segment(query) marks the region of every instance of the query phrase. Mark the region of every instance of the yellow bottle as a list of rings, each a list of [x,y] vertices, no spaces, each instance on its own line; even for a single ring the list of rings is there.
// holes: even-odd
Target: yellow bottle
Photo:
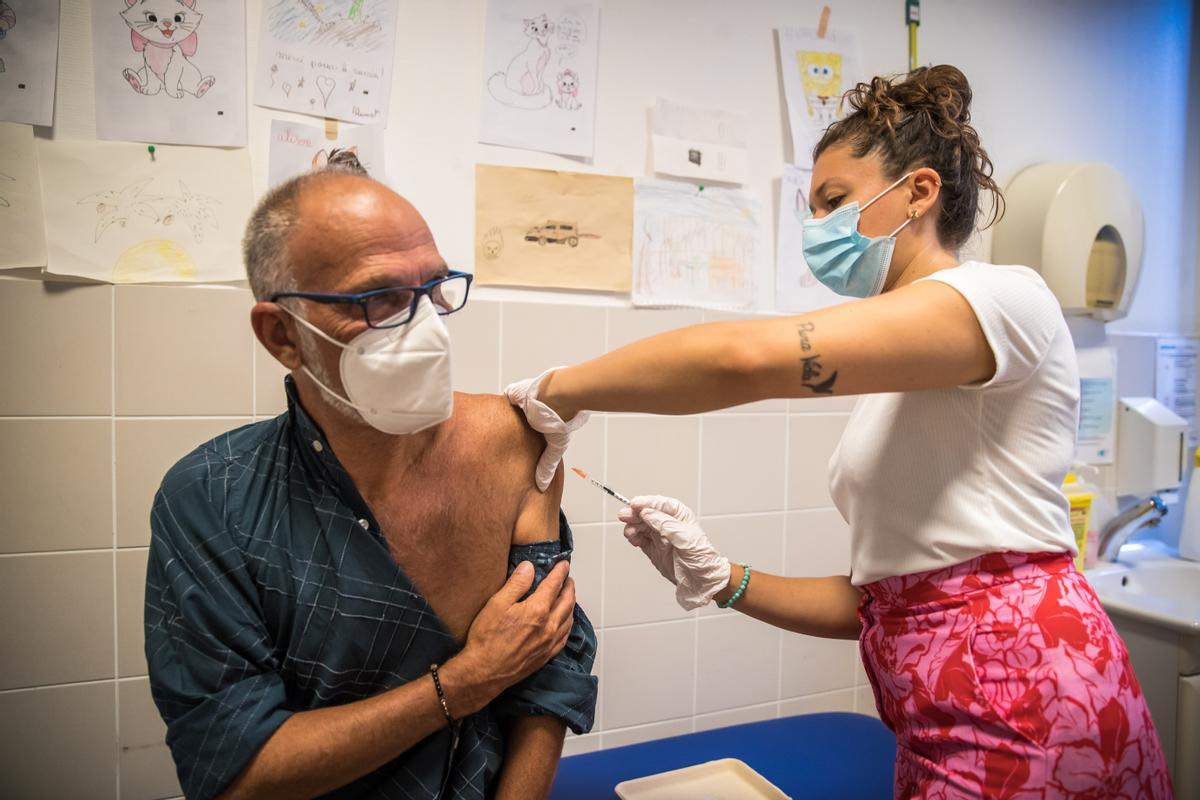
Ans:
[[[1074,472],[1069,472],[1065,477],[1062,489],[1070,504],[1070,522],[1074,535],[1078,551],[1075,561],[1077,569],[1082,570],[1094,560],[1092,551],[1095,547],[1095,534],[1089,536],[1092,507],[1096,495],[1087,484],[1082,483]]]

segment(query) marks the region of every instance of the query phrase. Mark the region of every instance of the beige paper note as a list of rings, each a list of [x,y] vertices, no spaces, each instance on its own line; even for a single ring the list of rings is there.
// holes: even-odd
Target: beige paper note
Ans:
[[[627,292],[631,287],[633,207],[633,182],[631,178],[487,165],[476,165],[475,276],[480,284]]]

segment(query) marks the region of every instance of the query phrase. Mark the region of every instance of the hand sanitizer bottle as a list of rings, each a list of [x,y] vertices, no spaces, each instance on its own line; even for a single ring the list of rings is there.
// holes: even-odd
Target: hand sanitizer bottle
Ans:
[[[1194,561],[1200,561],[1200,469],[1194,469],[1189,484],[1184,513],[1184,518],[1180,534],[1179,553],[1182,558]],[[1200,468],[1200,449],[1196,449],[1195,464]]]

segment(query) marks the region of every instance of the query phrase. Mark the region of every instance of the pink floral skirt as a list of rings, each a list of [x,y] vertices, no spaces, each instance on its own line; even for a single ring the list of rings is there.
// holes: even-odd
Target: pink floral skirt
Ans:
[[[863,587],[861,653],[881,718],[898,735],[895,798],[1143,798],[1157,800],[1172,797],[1171,783],[1157,734],[1123,644],[1091,588],[1067,554],[994,553],[944,569],[885,579]]]

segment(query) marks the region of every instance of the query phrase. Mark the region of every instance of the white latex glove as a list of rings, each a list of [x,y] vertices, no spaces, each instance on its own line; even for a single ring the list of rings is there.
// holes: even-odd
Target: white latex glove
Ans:
[[[632,506],[619,512],[619,519],[626,523],[625,534],[628,541],[642,550],[661,573],[676,586],[676,600],[686,611],[709,604],[715,595],[727,586],[731,571],[730,561],[718,553],[699,524],[694,512],[678,500],[662,496],[640,496],[632,499]]]
[[[590,412],[580,412],[569,422],[564,422],[557,413],[538,399],[538,391],[544,379],[551,373],[564,367],[555,367],[534,378],[516,382],[507,386],[504,392],[511,403],[523,412],[530,427],[543,435],[546,441],[546,446],[536,468],[535,478],[539,490],[544,492],[552,481],[569,443],[570,434],[579,429],[587,422]]]

